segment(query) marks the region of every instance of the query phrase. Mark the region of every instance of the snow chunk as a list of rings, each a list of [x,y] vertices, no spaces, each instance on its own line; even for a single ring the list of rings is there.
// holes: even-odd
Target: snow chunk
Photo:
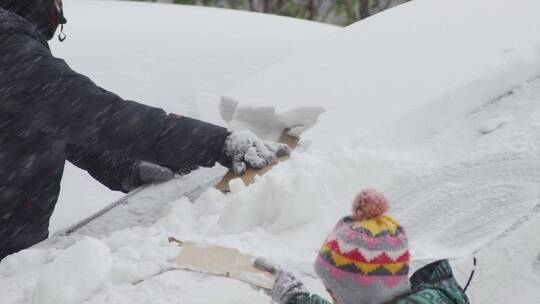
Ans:
[[[85,238],[63,252],[58,257],[46,270],[42,272],[37,282],[32,295],[32,304],[64,304],[79,303],[88,298],[97,291],[109,275],[112,267],[112,261],[109,248],[102,242],[94,238],[86,237]]]
[[[229,186],[231,194],[234,194],[239,193],[246,188],[246,186],[242,180],[238,178],[237,179],[233,179],[229,181]]]
[[[223,98],[219,104],[219,108],[220,114],[223,120],[228,123],[231,123],[232,120],[238,104],[237,102],[231,99]]]
[[[112,252],[113,265],[108,279],[115,284],[129,284],[150,278],[167,268],[167,262],[179,253],[179,247],[169,243],[167,233],[153,227],[142,228],[140,227],[136,227],[116,232],[104,239],[104,242],[108,245]]]
[[[257,227],[262,227],[269,232],[279,234],[312,223],[329,221],[328,227],[335,224],[334,220],[348,213],[351,199],[362,184],[369,186],[384,186],[389,184],[388,176],[397,168],[383,159],[379,159],[363,151],[355,151],[349,155],[347,151],[338,150],[333,154],[324,155],[307,153],[293,153],[291,160],[278,165],[265,175],[259,178],[257,182],[244,189],[234,190],[226,197],[225,206],[217,224],[220,230],[225,233],[240,233],[252,230]],[[355,159],[360,155],[361,160]],[[330,159],[335,155],[337,159]]]
[[[22,271],[34,269],[54,259],[57,253],[55,249],[50,249],[46,250],[36,249],[31,248],[22,251],[17,254],[11,255],[4,258],[0,264],[0,276],[4,276],[8,277]]]
[[[299,138],[301,134],[316,124],[319,116],[325,111],[323,107],[300,107],[278,113],[274,107],[267,106],[263,107],[241,106],[239,107],[237,102],[231,99],[224,97],[220,106],[221,115],[224,120],[229,122],[228,128],[232,131],[246,130],[250,130],[262,139],[276,141],[278,140],[281,134],[281,130],[289,129],[288,134]]]

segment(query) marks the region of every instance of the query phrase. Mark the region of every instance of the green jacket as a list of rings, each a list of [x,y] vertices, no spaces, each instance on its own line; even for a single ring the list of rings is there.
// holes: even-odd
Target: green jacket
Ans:
[[[416,271],[410,279],[411,289],[410,293],[391,301],[386,304],[468,304],[470,303],[466,295],[453,276],[453,274],[448,260],[442,260],[431,263]],[[332,304],[317,295],[310,295],[305,294],[296,296],[287,304]]]

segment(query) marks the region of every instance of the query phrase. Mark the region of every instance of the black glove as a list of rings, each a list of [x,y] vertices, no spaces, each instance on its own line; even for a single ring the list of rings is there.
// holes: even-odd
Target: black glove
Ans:
[[[254,263],[256,267],[262,270],[270,272],[276,275],[277,279],[275,284],[273,288],[269,290],[264,290],[267,295],[271,297],[274,302],[280,304],[287,304],[294,298],[300,295],[309,295],[309,292],[301,281],[296,278],[292,273],[281,270],[266,260],[262,258],[257,258]]]
[[[144,161],[139,161],[135,163],[135,164],[131,172],[130,177],[123,181],[122,185],[126,191],[130,191],[135,189],[145,184],[154,183],[159,183],[164,182],[170,180],[174,177],[174,172],[168,168],[148,162]]]

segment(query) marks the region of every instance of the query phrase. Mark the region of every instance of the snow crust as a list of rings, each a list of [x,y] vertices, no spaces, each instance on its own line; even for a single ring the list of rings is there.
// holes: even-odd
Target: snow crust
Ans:
[[[457,118],[479,107],[540,74],[540,21],[536,12],[540,11],[540,2],[535,0],[518,0],[511,3],[505,0],[479,0],[471,1],[419,0],[399,6],[368,18],[324,39],[320,40],[307,50],[297,52],[246,81],[226,93],[223,99],[226,103],[237,102],[239,111],[244,106],[274,106],[279,113],[296,107],[317,106],[326,110],[317,125],[302,137],[320,148],[329,148],[346,143],[367,147],[397,147],[409,145],[428,137]]]
[[[227,125],[220,117],[218,109],[221,94],[300,47],[340,29],[334,26],[277,16],[210,8],[124,1],[72,0],[64,2],[65,14],[69,21],[65,28],[68,38],[65,42],[51,41],[53,55],[63,58],[73,69],[86,75],[103,87],[125,98],[165,109],[166,111],[202,119],[216,124]],[[122,196],[122,193],[110,191],[79,169],[67,162],[62,184],[60,198],[51,222],[50,232],[55,232],[81,219]]]

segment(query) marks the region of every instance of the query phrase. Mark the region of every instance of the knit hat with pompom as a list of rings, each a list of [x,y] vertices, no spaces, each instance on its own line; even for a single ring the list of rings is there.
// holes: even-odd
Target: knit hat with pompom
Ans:
[[[341,219],[324,242],[315,263],[315,270],[338,304],[382,304],[410,291],[408,274],[409,268],[409,256],[407,236],[403,227],[393,218],[384,214],[389,209],[389,203],[383,195],[374,189],[365,189],[356,196],[352,205],[352,215]]]

